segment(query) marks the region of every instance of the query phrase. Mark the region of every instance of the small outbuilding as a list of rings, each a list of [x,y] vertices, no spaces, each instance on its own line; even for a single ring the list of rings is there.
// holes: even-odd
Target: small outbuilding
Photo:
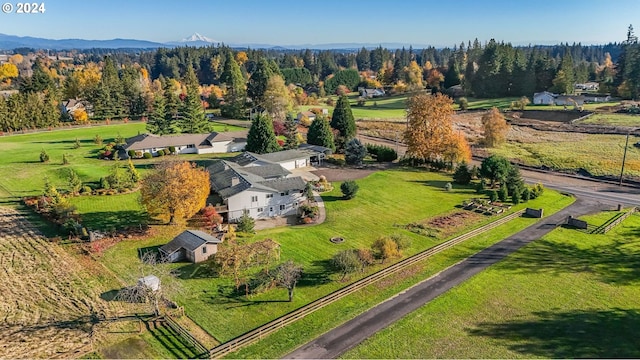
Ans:
[[[218,252],[217,245],[223,241],[224,233],[220,232],[213,235],[197,230],[186,230],[177,236],[170,242],[162,246],[159,250],[162,256],[170,262],[175,262],[187,260],[193,263],[198,263],[206,260],[212,255]]]
[[[142,278],[138,279],[138,285],[147,287],[149,289],[155,292],[159,290],[160,288],[160,279],[154,275],[149,275]]]

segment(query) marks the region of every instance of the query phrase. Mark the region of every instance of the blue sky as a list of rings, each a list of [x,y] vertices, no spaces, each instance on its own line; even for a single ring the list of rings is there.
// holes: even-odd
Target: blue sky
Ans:
[[[31,36],[57,39],[66,38],[100,39],[129,38],[162,42],[179,40],[196,32],[213,39],[227,43],[256,43],[280,45],[343,43],[382,43],[389,42],[422,45],[449,46],[477,38],[483,42],[492,38],[516,44],[538,43],[581,42],[585,44],[621,41],[625,39],[627,26],[634,23],[640,34],[640,0],[561,0],[542,2],[515,0],[476,1],[470,0],[417,0],[413,1],[367,0],[263,0],[186,0],[182,1],[148,0],[44,0],[46,10],[44,14],[0,14],[0,33],[22,36]]]

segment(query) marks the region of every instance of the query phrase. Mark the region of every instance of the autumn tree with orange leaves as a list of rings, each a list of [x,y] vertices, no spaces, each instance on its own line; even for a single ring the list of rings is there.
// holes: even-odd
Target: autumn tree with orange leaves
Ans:
[[[404,140],[408,147],[407,152],[409,156],[428,161],[442,160],[446,159],[450,152],[453,135],[452,124],[452,117],[454,111],[452,106],[453,102],[451,98],[442,94],[431,95],[422,93],[415,95],[407,99],[407,129],[404,134]]]
[[[505,142],[509,126],[504,117],[495,106],[491,110],[483,115],[481,120],[484,128],[484,137],[483,142],[486,146],[493,147]]]
[[[470,146],[465,137],[462,133],[457,132],[453,132],[450,136],[447,144],[445,154],[444,156],[446,160],[450,162],[450,164],[466,162],[469,163],[471,160],[472,154]]]
[[[154,171],[143,179],[141,183],[141,201],[150,215],[164,220],[168,220],[170,224],[176,224],[178,219],[182,220],[190,218],[205,206],[207,198],[210,192],[210,181],[209,172],[202,168],[198,168],[194,163],[166,161],[156,166]]]

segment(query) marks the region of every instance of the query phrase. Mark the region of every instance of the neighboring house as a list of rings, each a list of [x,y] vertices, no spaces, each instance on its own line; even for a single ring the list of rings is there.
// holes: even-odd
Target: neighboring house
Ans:
[[[599,83],[595,82],[589,82],[585,83],[578,83],[574,84],[574,89],[581,90],[591,91],[595,91],[599,90]]]
[[[303,111],[305,112],[300,112],[298,113],[296,118],[298,122],[302,120],[305,117],[309,119],[311,121],[315,121],[316,117],[317,117],[316,114],[310,111]]]
[[[268,112],[261,106],[256,106],[252,108],[251,108],[249,116],[252,121],[257,117],[261,115],[263,116],[267,116],[268,114]]]
[[[604,94],[586,93],[581,94],[584,98],[584,102],[589,103],[607,102],[611,101],[611,96],[608,94]]]
[[[246,210],[250,216],[257,219],[296,214],[298,208],[305,199],[303,193],[306,183],[300,176],[288,177],[291,173],[280,165],[275,163],[261,162],[250,156],[245,159],[238,159],[248,161],[244,166],[238,163],[222,160],[213,164],[207,168],[211,175],[211,189],[220,196],[224,204],[220,209],[219,213],[226,216],[229,222],[237,221]],[[254,155],[249,153],[244,154]]]
[[[361,87],[357,89],[361,97],[367,98],[371,98],[380,97],[385,95],[385,93],[384,89],[380,88],[374,88],[376,89],[369,88],[365,88]]]
[[[266,154],[257,154],[249,152],[243,152],[230,160],[242,166],[261,166],[271,164],[279,164],[285,169],[289,170],[311,166],[320,165],[324,159],[326,155],[330,154],[331,150],[322,146],[306,145],[296,149],[280,151]]]
[[[533,104],[538,105],[553,105],[555,102],[555,98],[557,95],[547,91],[542,91],[544,92],[534,93],[533,98]]]
[[[198,263],[206,260],[212,255],[218,252],[217,245],[223,241],[224,233],[220,232],[214,236],[198,230],[186,230],[174,238],[173,240],[159,248],[161,255],[170,262],[174,262],[187,260],[193,263]]]
[[[91,106],[86,100],[72,99],[68,99],[61,102],[61,108],[63,115],[67,115],[72,117],[74,112],[80,110],[85,110],[90,117],[92,114],[91,110]]]
[[[235,152],[242,151],[246,145],[247,130],[241,131],[219,133],[217,132],[202,134],[162,135],[144,134],[127,139],[127,143],[124,147],[125,154],[130,150],[139,151],[143,153],[148,152],[155,156],[158,150],[167,148],[171,146],[175,147],[176,153],[181,154],[194,153],[198,154]]]
[[[582,95],[557,95],[555,98],[555,104],[557,105],[576,106],[580,106],[584,105],[585,99],[586,98]]]

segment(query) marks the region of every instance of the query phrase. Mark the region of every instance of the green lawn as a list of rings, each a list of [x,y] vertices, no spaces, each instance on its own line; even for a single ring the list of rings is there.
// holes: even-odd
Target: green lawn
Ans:
[[[573,229],[559,228],[426,305],[397,323],[375,335],[356,348],[344,354],[345,358],[621,358],[640,358],[640,306],[637,300],[640,294],[640,216],[634,215],[605,235],[592,235]],[[582,218],[594,225],[602,224],[613,215],[608,212]]]
[[[625,126],[640,126],[640,115],[623,114],[619,114],[615,113],[611,114],[600,113],[596,113],[585,119],[576,123],[579,124],[593,124],[602,125]]]
[[[304,266],[305,274],[299,285],[293,302],[283,302],[286,298],[286,292],[280,289],[247,298],[231,294],[232,279],[213,277],[206,265],[172,264],[179,269],[183,280],[174,280],[181,283],[183,290],[174,296],[178,302],[194,320],[220,341],[225,341],[230,339],[346,285],[337,281],[328,266],[328,261],[335,252],[349,248],[369,247],[376,238],[384,234],[400,233],[412,239],[412,246],[404,253],[409,256],[445,240],[420,236],[394,226],[433,217],[439,214],[450,213],[462,200],[477,196],[473,190],[462,188],[447,193],[442,186],[451,179],[447,175],[410,170],[395,170],[376,173],[358,181],[361,189],[356,198],[349,201],[340,200],[336,190],[323,196],[327,210],[327,219],[324,224],[311,227],[289,227],[260,231],[253,239],[271,238],[283,245],[281,260],[293,259]],[[122,242],[109,250],[100,258],[103,263],[126,281],[133,281],[137,274],[135,261],[138,248],[156,246],[166,243],[174,234],[170,231],[164,231],[161,235],[143,242]],[[567,205],[571,200],[549,190],[547,195],[530,205],[538,207],[543,206],[550,211]],[[329,239],[334,236],[343,236],[347,241],[339,245],[332,244]],[[466,224],[467,228],[489,222],[494,218],[482,217],[474,224]],[[530,224],[530,219],[518,219],[516,223]],[[362,274],[349,279],[354,282]],[[458,233],[464,231],[464,227],[458,227]]]
[[[126,138],[145,132],[145,123],[130,123],[126,124],[93,126],[75,129],[58,129],[51,131],[29,134],[22,134],[0,137],[0,151],[3,155],[0,159],[0,197],[20,197],[40,194],[44,187],[45,177],[49,178],[52,183],[64,189],[67,185],[68,168],[74,169],[79,175],[83,182],[97,183],[100,178],[108,174],[113,162],[97,159],[97,152],[102,147],[94,144],[93,140],[97,133],[103,138],[105,143],[112,140],[119,134]],[[143,169],[157,160],[136,160],[135,165]],[[39,158],[40,152],[44,149],[51,159],[48,163],[40,163]],[[207,158],[212,156],[191,155],[183,157],[188,160]],[[70,158],[70,165],[62,165],[62,154],[68,154]],[[74,150],[73,146],[76,138],[80,141],[81,147]],[[215,130],[224,131],[225,125],[216,124]],[[231,126],[225,126],[228,131],[241,129]]]
[[[139,224],[144,224],[148,222],[148,218],[145,210],[139,202],[139,192],[134,193],[106,196],[84,196],[76,197],[71,199],[71,204],[76,207],[82,218],[82,223],[90,229],[100,229],[104,230],[111,229],[118,229],[130,226],[135,226]]]
[[[601,107],[605,107],[614,106],[620,105],[620,102],[608,102],[604,103],[586,103],[581,107],[585,110],[589,110],[591,111],[596,110]],[[533,105],[531,104],[526,107],[526,110],[565,110],[565,107],[562,105]],[[567,106],[566,109],[573,110],[574,106]]]

